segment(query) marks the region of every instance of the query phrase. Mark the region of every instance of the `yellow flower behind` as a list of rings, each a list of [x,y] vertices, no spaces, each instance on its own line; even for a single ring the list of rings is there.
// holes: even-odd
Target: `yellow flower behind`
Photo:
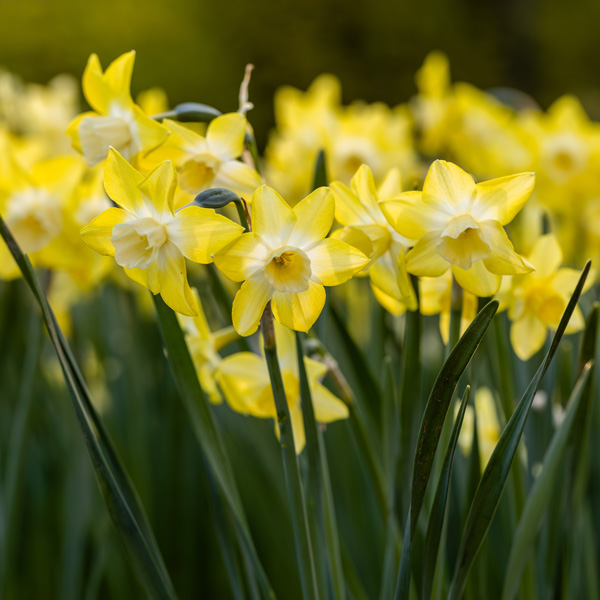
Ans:
[[[364,272],[368,274],[375,297],[390,313],[397,315],[402,313],[407,307],[411,310],[416,309],[416,298],[408,277],[404,262],[404,255],[411,242],[403,238],[392,228],[379,207],[379,199],[386,199],[395,196],[401,192],[401,181],[399,172],[395,169],[389,172],[379,189],[376,188],[372,172],[368,166],[362,165],[353,177],[350,188],[341,182],[332,182],[331,188],[335,198],[335,218],[344,228],[335,231],[332,237],[343,240],[361,251],[372,260]]]
[[[254,194],[252,200],[252,232],[246,233],[214,256],[215,265],[231,280],[244,282],[235,297],[233,305],[233,325],[240,335],[247,336],[256,331],[267,302],[271,300],[274,316],[281,323],[292,329],[306,332],[315,323],[325,303],[324,285],[331,286],[345,282],[367,265],[369,260],[362,252],[342,241],[325,237],[331,228],[334,217],[334,200],[329,188],[318,188],[292,209],[273,189],[263,185]]]
[[[242,227],[211,210],[191,205],[174,212],[174,197],[177,184],[177,176],[173,166],[168,160],[162,163],[146,176],[137,171],[115,150],[111,148],[105,167],[105,187],[109,197],[122,208],[108,208],[81,231],[82,238],[89,246],[101,254],[112,256],[130,278],[151,290],[154,295],[160,293],[166,304],[179,313],[190,316],[197,315],[197,304],[187,281],[185,258],[204,264],[211,262],[211,255],[240,235]]]
[[[472,177],[453,163],[437,160],[430,167],[421,192],[407,192],[393,199],[380,203],[381,209],[396,231],[406,238],[418,240],[406,256],[406,267],[408,272],[418,276],[431,277],[442,276],[450,267],[457,282],[467,291],[481,297],[491,296],[499,290],[502,275],[525,274],[534,268],[516,253],[503,227],[512,221],[531,194],[534,183],[534,173],[525,173],[500,178],[476,184]]]
[[[580,272],[574,269],[560,267],[562,260],[562,251],[554,235],[548,234],[538,239],[527,259],[537,269],[533,273],[514,277],[506,281],[499,294],[500,308],[508,308],[511,321],[510,339],[516,354],[522,360],[527,360],[542,348],[549,330],[555,331],[580,276]],[[567,327],[566,333],[573,333],[581,330],[584,326],[584,317],[577,306]],[[594,277],[589,277],[586,289],[592,284]]]
[[[85,98],[95,112],[87,112],[80,115],[70,124],[67,130],[75,149],[82,153],[87,163],[92,166],[102,162],[107,156],[110,147],[114,147],[129,161],[142,152],[147,153],[164,142],[169,134],[168,130],[162,125],[145,115],[141,108],[134,103],[130,91],[130,85],[135,56],[135,52],[131,51],[119,57],[103,72],[97,54],[92,54],[89,59],[83,77],[83,90]]]
[[[260,418],[277,418],[276,409],[267,366],[265,359],[251,352],[240,352],[224,358],[220,363],[216,371],[216,379],[230,407],[237,412]],[[277,352],[289,409],[294,438],[296,453],[300,453],[305,445],[305,432],[300,399],[300,387],[294,334],[286,328],[276,324]],[[309,382],[316,420],[321,423],[328,423],[348,417],[348,407],[319,382],[327,373],[327,367],[321,363],[305,357],[305,365]],[[275,429],[278,436],[277,424]]]

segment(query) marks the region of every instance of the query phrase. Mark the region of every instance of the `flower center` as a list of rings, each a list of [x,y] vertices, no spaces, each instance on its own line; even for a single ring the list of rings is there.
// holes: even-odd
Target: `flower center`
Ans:
[[[278,250],[272,257],[265,268],[265,275],[267,279],[276,290],[282,292],[299,292],[307,289],[309,280],[312,273],[310,265],[310,260],[302,250],[295,248],[291,249]]]
[[[212,183],[219,168],[219,161],[211,155],[207,154],[203,154],[195,156],[184,163],[180,171],[179,181],[182,188],[192,194],[196,194],[208,188]]]
[[[137,152],[136,141],[129,122],[121,116],[109,116],[93,117],[84,117],[79,125],[79,137],[83,153],[87,163],[91,166],[98,164],[105,159],[111,146],[117,150],[128,160]]]
[[[148,267],[167,240],[167,234],[165,226],[152,218],[147,217],[129,222],[116,225],[113,229],[111,240],[115,249],[115,260],[121,267],[144,269]]]
[[[440,240],[436,246],[437,252],[446,260],[451,263],[456,265],[465,270],[470,268],[473,262],[490,257],[491,253],[489,247],[482,237],[480,228],[476,221],[469,215],[461,215],[450,222],[442,234]]]

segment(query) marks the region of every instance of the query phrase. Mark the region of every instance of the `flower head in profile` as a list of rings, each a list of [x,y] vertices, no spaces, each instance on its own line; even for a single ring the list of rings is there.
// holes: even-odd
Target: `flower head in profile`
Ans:
[[[509,279],[502,287],[498,296],[501,308],[508,308],[508,314],[511,321],[510,339],[516,354],[522,360],[527,360],[542,348],[549,330],[556,330],[579,278],[581,272],[570,268],[560,268],[562,261],[562,252],[554,234],[547,234],[538,239],[527,259],[536,268],[535,272]],[[580,309],[576,307],[567,327],[566,333],[574,333],[584,328],[584,319]],[[586,289],[591,285],[594,277],[589,277]]]
[[[216,380],[231,408],[237,412],[260,418],[277,418],[276,408],[265,358],[251,352],[242,352],[228,356],[221,361],[216,371]],[[305,432],[300,397],[300,388],[296,347],[294,337],[290,330],[276,324],[277,352],[289,410],[296,451],[299,455],[305,445]],[[327,423],[346,418],[349,413],[346,405],[319,382],[326,375],[327,367],[323,364],[306,357],[304,358],[316,419],[319,423]],[[276,434],[279,435],[279,427],[275,426]]]
[[[345,282],[367,265],[369,260],[363,253],[343,241],[325,238],[332,225],[334,217],[334,199],[328,188],[318,188],[292,209],[273,189],[263,185],[254,194],[252,200],[252,232],[246,233],[214,256],[216,266],[231,280],[244,282],[236,295],[233,305],[233,325],[240,335],[248,336],[256,330],[267,302],[271,301],[274,315],[277,320],[291,329],[306,331],[314,324],[325,303],[325,286],[333,286]]]
[[[379,199],[390,198],[400,193],[401,189],[400,173],[395,169],[390,171],[377,190],[372,173],[368,166],[362,165],[353,176],[350,188],[341,182],[332,182],[331,188],[335,198],[335,219],[344,227],[334,232],[333,237],[343,240],[361,250],[371,261],[365,271],[368,275],[376,299],[392,314],[401,314],[407,307],[411,310],[416,309],[416,298],[408,277],[404,262],[405,252],[410,243],[399,235],[390,225],[381,210],[378,203]]]
[[[80,231],[83,239],[89,246],[101,254],[113,256],[130,278],[151,290],[154,295],[160,293],[166,304],[179,313],[190,316],[197,315],[197,305],[187,280],[185,258],[204,264],[211,262],[211,254],[231,242],[242,233],[242,227],[209,209],[192,206],[185,207],[175,212],[173,204],[177,180],[175,169],[169,161],[163,162],[146,176],[138,172],[115,150],[111,149],[105,166],[105,188],[110,198],[119,206],[107,209]]]
[[[396,231],[407,238],[418,240],[406,256],[406,267],[409,273],[425,277],[439,277],[451,268],[453,276],[464,289],[480,297],[491,296],[499,290],[502,276],[528,273],[535,270],[527,261],[516,253],[503,227],[512,221],[529,197],[534,186],[534,173],[525,173],[504,177],[476,184],[471,176],[454,164],[437,159],[431,166],[426,177],[422,192],[407,192],[393,199],[380,204],[382,210]]]
[[[92,54],[89,59],[83,77],[83,90],[85,98],[95,112],[87,112],[80,115],[69,125],[67,131],[75,148],[82,153],[87,163],[92,166],[102,162],[107,156],[110,147],[114,147],[129,161],[142,152],[148,152],[163,143],[169,134],[168,130],[162,125],[145,115],[141,108],[134,103],[130,91],[130,85],[135,56],[135,52],[131,51],[119,57],[103,72],[97,54]]]

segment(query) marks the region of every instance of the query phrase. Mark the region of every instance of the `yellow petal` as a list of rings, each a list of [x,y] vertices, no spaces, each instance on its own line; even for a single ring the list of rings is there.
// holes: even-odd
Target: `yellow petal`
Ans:
[[[164,161],[155,168],[137,185],[143,195],[143,199],[151,213],[157,217],[166,214],[174,214],[173,207],[175,190],[177,186],[177,178],[175,168],[170,161]]]
[[[144,269],[132,268],[134,269],[127,268],[122,269],[128,277],[140,285],[149,289],[154,293],[158,293],[157,287],[154,291],[149,287],[148,280],[148,275],[149,269]]]
[[[472,177],[455,164],[441,160],[435,160],[431,166],[424,181],[423,190],[423,201],[449,214],[460,214],[460,212],[466,212],[471,208],[476,195],[476,184]]]
[[[187,278],[185,259],[179,250],[174,244],[168,242],[162,246],[159,252],[156,265],[160,290],[160,294],[165,303],[175,311],[188,316],[196,316],[198,312],[195,299],[189,285]],[[152,282],[149,279],[149,285],[152,286]],[[149,270],[149,277],[153,271]]]
[[[371,288],[375,298],[389,313],[395,316],[399,316],[405,312],[407,308],[405,304],[397,299],[387,294],[382,290],[376,287],[371,282]]]
[[[506,233],[498,221],[490,221],[479,222],[482,235],[490,250],[491,256],[483,260],[486,269],[498,275],[512,275],[531,273],[534,269],[525,259],[517,254]]]
[[[291,329],[307,332],[312,326],[322,311],[325,301],[326,295],[323,286],[310,280],[308,289],[304,291],[295,293],[289,292],[273,292],[272,305],[274,316],[279,322]]]
[[[390,254],[388,252],[376,260],[372,262],[369,268],[369,274],[372,284],[384,292],[388,295],[400,300],[401,296],[398,284],[398,269]]]
[[[443,275],[448,269],[450,264],[438,254],[436,247],[440,239],[440,231],[433,231],[422,237],[406,255],[406,268],[409,273],[422,277],[437,277]]]
[[[138,106],[134,106],[133,110],[135,117],[135,123],[136,127],[135,131],[142,151],[147,154],[158,147],[166,141],[169,135],[169,132],[164,125],[146,115]]]
[[[115,97],[122,103],[128,102],[132,102],[130,92],[131,80],[135,59],[135,51],[131,51],[122,55],[116,59],[108,66],[104,75],[104,79],[106,84],[112,91]]]
[[[104,184],[108,196],[117,204],[129,212],[137,216],[142,217],[149,216],[148,210],[145,204],[142,192],[138,188],[139,184],[144,180],[144,176],[133,167],[115,150],[111,148],[108,155],[105,165]]]
[[[175,220],[167,226],[168,237],[181,251],[188,259],[203,264],[207,264],[213,261],[212,255],[219,251],[242,235],[243,227],[227,218],[218,214],[213,210],[194,206],[188,206],[177,211]]]
[[[227,277],[233,281],[243,281],[249,278],[252,274],[261,269],[267,264],[270,254],[270,252],[254,233],[245,233],[236,239],[232,244],[215,254],[214,259],[215,264],[220,271]]]
[[[265,307],[272,295],[273,291],[272,287],[265,277],[262,271],[258,271],[243,282],[234,299],[232,313],[232,320],[235,328],[238,333],[243,336],[248,336],[255,332],[257,329]]]
[[[288,240],[288,244],[303,249],[325,238],[332,226],[334,217],[334,209],[335,205],[334,198],[329,189],[325,187],[320,187],[296,205],[293,210],[297,220]]]
[[[99,113],[104,114],[109,113],[111,103],[115,101],[124,106],[133,104],[130,94],[130,86],[131,76],[136,53],[132,51],[119,57],[107,68],[106,73],[103,73],[97,54],[93,54],[89,57],[82,83],[84,95],[89,104]]]
[[[335,220],[342,225],[347,226],[361,224],[370,224],[373,222],[370,216],[354,192],[341,182],[333,182],[330,187],[335,199]]]
[[[369,216],[370,222],[381,223],[382,219],[381,211],[378,204],[378,198],[377,191],[372,173],[369,167],[363,164],[359,168],[351,181],[351,187],[363,208]]]
[[[452,265],[452,272],[456,280],[463,289],[479,297],[486,297],[493,296],[499,289],[501,282],[501,276],[490,272],[485,268],[484,261],[480,260],[472,263],[471,268],[464,270],[456,265]]]
[[[410,191],[390,200],[380,202],[379,206],[390,225],[399,233],[405,237],[417,240],[434,230],[441,230],[445,228],[449,220],[448,215],[444,212],[439,211],[436,207],[424,202],[422,192]]]
[[[281,196],[270,187],[263,185],[256,190],[252,198],[252,231],[260,236],[267,246],[271,248],[278,248],[287,244],[290,234],[296,223],[296,217],[293,211]]]
[[[521,209],[532,193],[535,182],[535,173],[522,173],[514,175],[498,178],[476,184],[477,196],[473,210],[473,214],[478,221],[489,220],[497,220],[502,226],[510,223]]]
[[[359,272],[369,263],[369,259],[359,250],[340,240],[329,238],[323,240],[313,248],[306,253],[310,261],[310,265],[313,280],[318,281],[323,285],[332,286],[343,283]]]
[[[208,145],[204,137],[195,131],[177,122],[168,119],[164,119],[163,124],[170,133],[168,140],[168,147],[175,146],[182,149],[187,153],[199,154],[208,153]]]
[[[84,242],[91,248],[100,254],[108,256],[114,256],[115,249],[111,241],[112,232],[115,225],[125,222],[132,217],[124,210],[114,207],[106,210],[97,217],[88,225],[81,230],[81,236]]]
[[[546,338],[547,332],[546,328],[531,312],[527,312],[522,318],[513,322],[510,331],[510,337],[513,348],[518,357],[524,361],[530,358],[543,347]]]
[[[536,276],[540,278],[545,278],[557,271],[561,264],[563,258],[561,249],[556,238],[553,234],[548,234],[542,236],[536,240],[531,252],[528,257],[529,262],[536,268]],[[575,287],[577,278],[571,290]]]
[[[262,185],[262,181],[260,176],[257,171],[244,163],[236,160],[222,162],[211,185],[213,187],[222,187],[233,191],[240,196],[249,200],[256,189]]]
[[[306,443],[305,432],[302,410],[299,401],[295,405],[290,408],[290,417],[294,439],[294,443],[296,454],[300,454],[304,448]]]
[[[206,139],[211,153],[218,157],[221,160],[229,160],[238,158],[242,154],[246,125],[246,119],[241,113],[229,113],[220,116],[211,121],[207,130]]]
[[[380,201],[390,199],[401,194],[402,192],[402,178],[400,169],[396,168],[392,168],[385,176],[378,188],[377,194]]]
[[[90,117],[96,117],[99,115],[94,112],[86,112],[77,116],[68,126],[66,130],[66,133],[71,140],[72,147],[80,153],[83,153],[79,136],[79,127],[83,119]]]
[[[326,388],[318,382],[311,382],[311,393],[316,420],[321,423],[328,423],[342,419],[348,418],[349,414],[347,405],[333,394]]]
[[[374,250],[373,243],[370,238],[360,226],[347,226],[334,231],[331,235],[330,239],[338,239],[356,248],[368,257],[371,257]]]

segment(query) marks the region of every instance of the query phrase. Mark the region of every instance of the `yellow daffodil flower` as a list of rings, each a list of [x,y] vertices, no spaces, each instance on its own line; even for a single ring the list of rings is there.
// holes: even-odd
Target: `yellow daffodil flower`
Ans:
[[[507,280],[498,297],[501,303],[500,308],[508,308],[511,321],[510,339],[516,354],[522,360],[527,360],[543,347],[549,330],[556,330],[580,275],[578,270],[567,268],[560,268],[562,261],[562,252],[554,234],[547,234],[538,239],[527,259],[537,270],[533,273],[517,276]],[[566,333],[573,333],[581,330],[584,326],[584,317],[577,306],[567,327]],[[589,277],[586,289],[591,285],[594,277]]]
[[[274,316],[281,323],[292,329],[306,332],[314,324],[325,303],[324,285],[331,286],[345,282],[367,265],[369,260],[363,253],[343,241],[325,238],[332,225],[334,217],[334,200],[329,188],[318,188],[292,209],[276,191],[263,185],[254,194],[252,200],[252,232],[246,233],[214,256],[216,266],[231,280],[244,282],[235,297],[233,305],[233,325],[240,335],[247,336],[256,331],[267,302],[271,299]]]
[[[211,263],[211,254],[231,242],[240,235],[242,227],[211,210],[193,206],[185,207],[175,212],[173,206],[177,177],[174,167],[168,160],[162,163],[146,176],[137,171],[115,150],[111,148],[105,167],[105,187],[109,197],[122,208],[109,208],[81,230],[81,235],[87,244],[101,254],[112,256],[130,278],[151,290],[154,295],[160,293],[166,304],[179,313],[190,316],[197,316],[197,305],[187,281],[185,258],[201,263]]]
[[[263,183],[256,170],[243,162],[237,160],[242,154],[247,123],[245,116],[238,113],[229,113],[215,118],[209,124],[204,137],[189,127],[167,119],[163,122],[171,133],[165,145],[149,156],[149,160],[162,160],[169,157],[178,169],[181,188],[194,195],[208,188],[221,187],[229,189],[247,198]]]
[[[216,404],[221,403],[222,397],[216,383],[215,374],[222,360],[218,353],[220,349],[239,337],[232,326],[213,332],[208,323],[196,288],[191,288],[198,308],[198,314],[194,317],[179,316],[179,320],[185,333],[186,341],[191,355],[202,387],[212,403]]]
[[[511,222],[533,191],[534,173],[523,173],[476,184],[472,177],[454,164],[439,160],[430,167],[421,192],[407,192],[394,199],[380,203],[381,209],[396,231],[407,238],[418,240],[406,256],[407,272],[426,277],[439,277],[451,267],[453,276],[464,289],[478,296],[490,296],[498,292],[502,275],[525,274],[534,268],[516,253],[502,226]]]
[[[363,164],[352,178],[350,189],[341,182],[332,182],[331,187],[335,200],[335,219],[344,227],[334,232],[333,237],[340,239],[361,250],[371,261],[365,270],[368,274],[375,297],[392,314],[401,314],[407,306],[410,310],[416,309],[416,298],[408,277],[404,262],[405,250],[413,244],[401,236],[392,228],[380,209],[378,201],[398,195],[401,191],[401,181],[399,172],[395,170],[390,171],[380,188],[376,189],[371,169]]]
[[[276,409],[267,366],[265,358],[250,352],[242,352],[223,358],[216,371],[216,379],[230,407],[237,412],[260,418],[277,418]],[[289,329],[276,325],[277,352],[291,418],[296,452],[299,454],[305,446],[305,432],[300,399],[300,388],[296,347],[293,333]],[[305,357],[305,365],[309,382],[316,420],[321,423],[328,423],[348,417],[348,407],[319,382],[327,373],[327,367],[321,363]],[[275,429],[278,436],[278,425]]]
[[[141,108],[133,102],[130,91],[130,85],[135,56],[135,52],[131,51],[119,57],[103,72],[97,54],[92,54],[89,59],[83,77],[83,91],[86,99],[95,112],[87,112],[77,117],[69,126],[67,130],[75,149],[82,153],[87,163],[92,166],[102,162],[107,156],[110,147],[114,147],[129,161],[142,152],[147,153],[164,142],[168,135],[168,131],[164,126],[145,115]]]

